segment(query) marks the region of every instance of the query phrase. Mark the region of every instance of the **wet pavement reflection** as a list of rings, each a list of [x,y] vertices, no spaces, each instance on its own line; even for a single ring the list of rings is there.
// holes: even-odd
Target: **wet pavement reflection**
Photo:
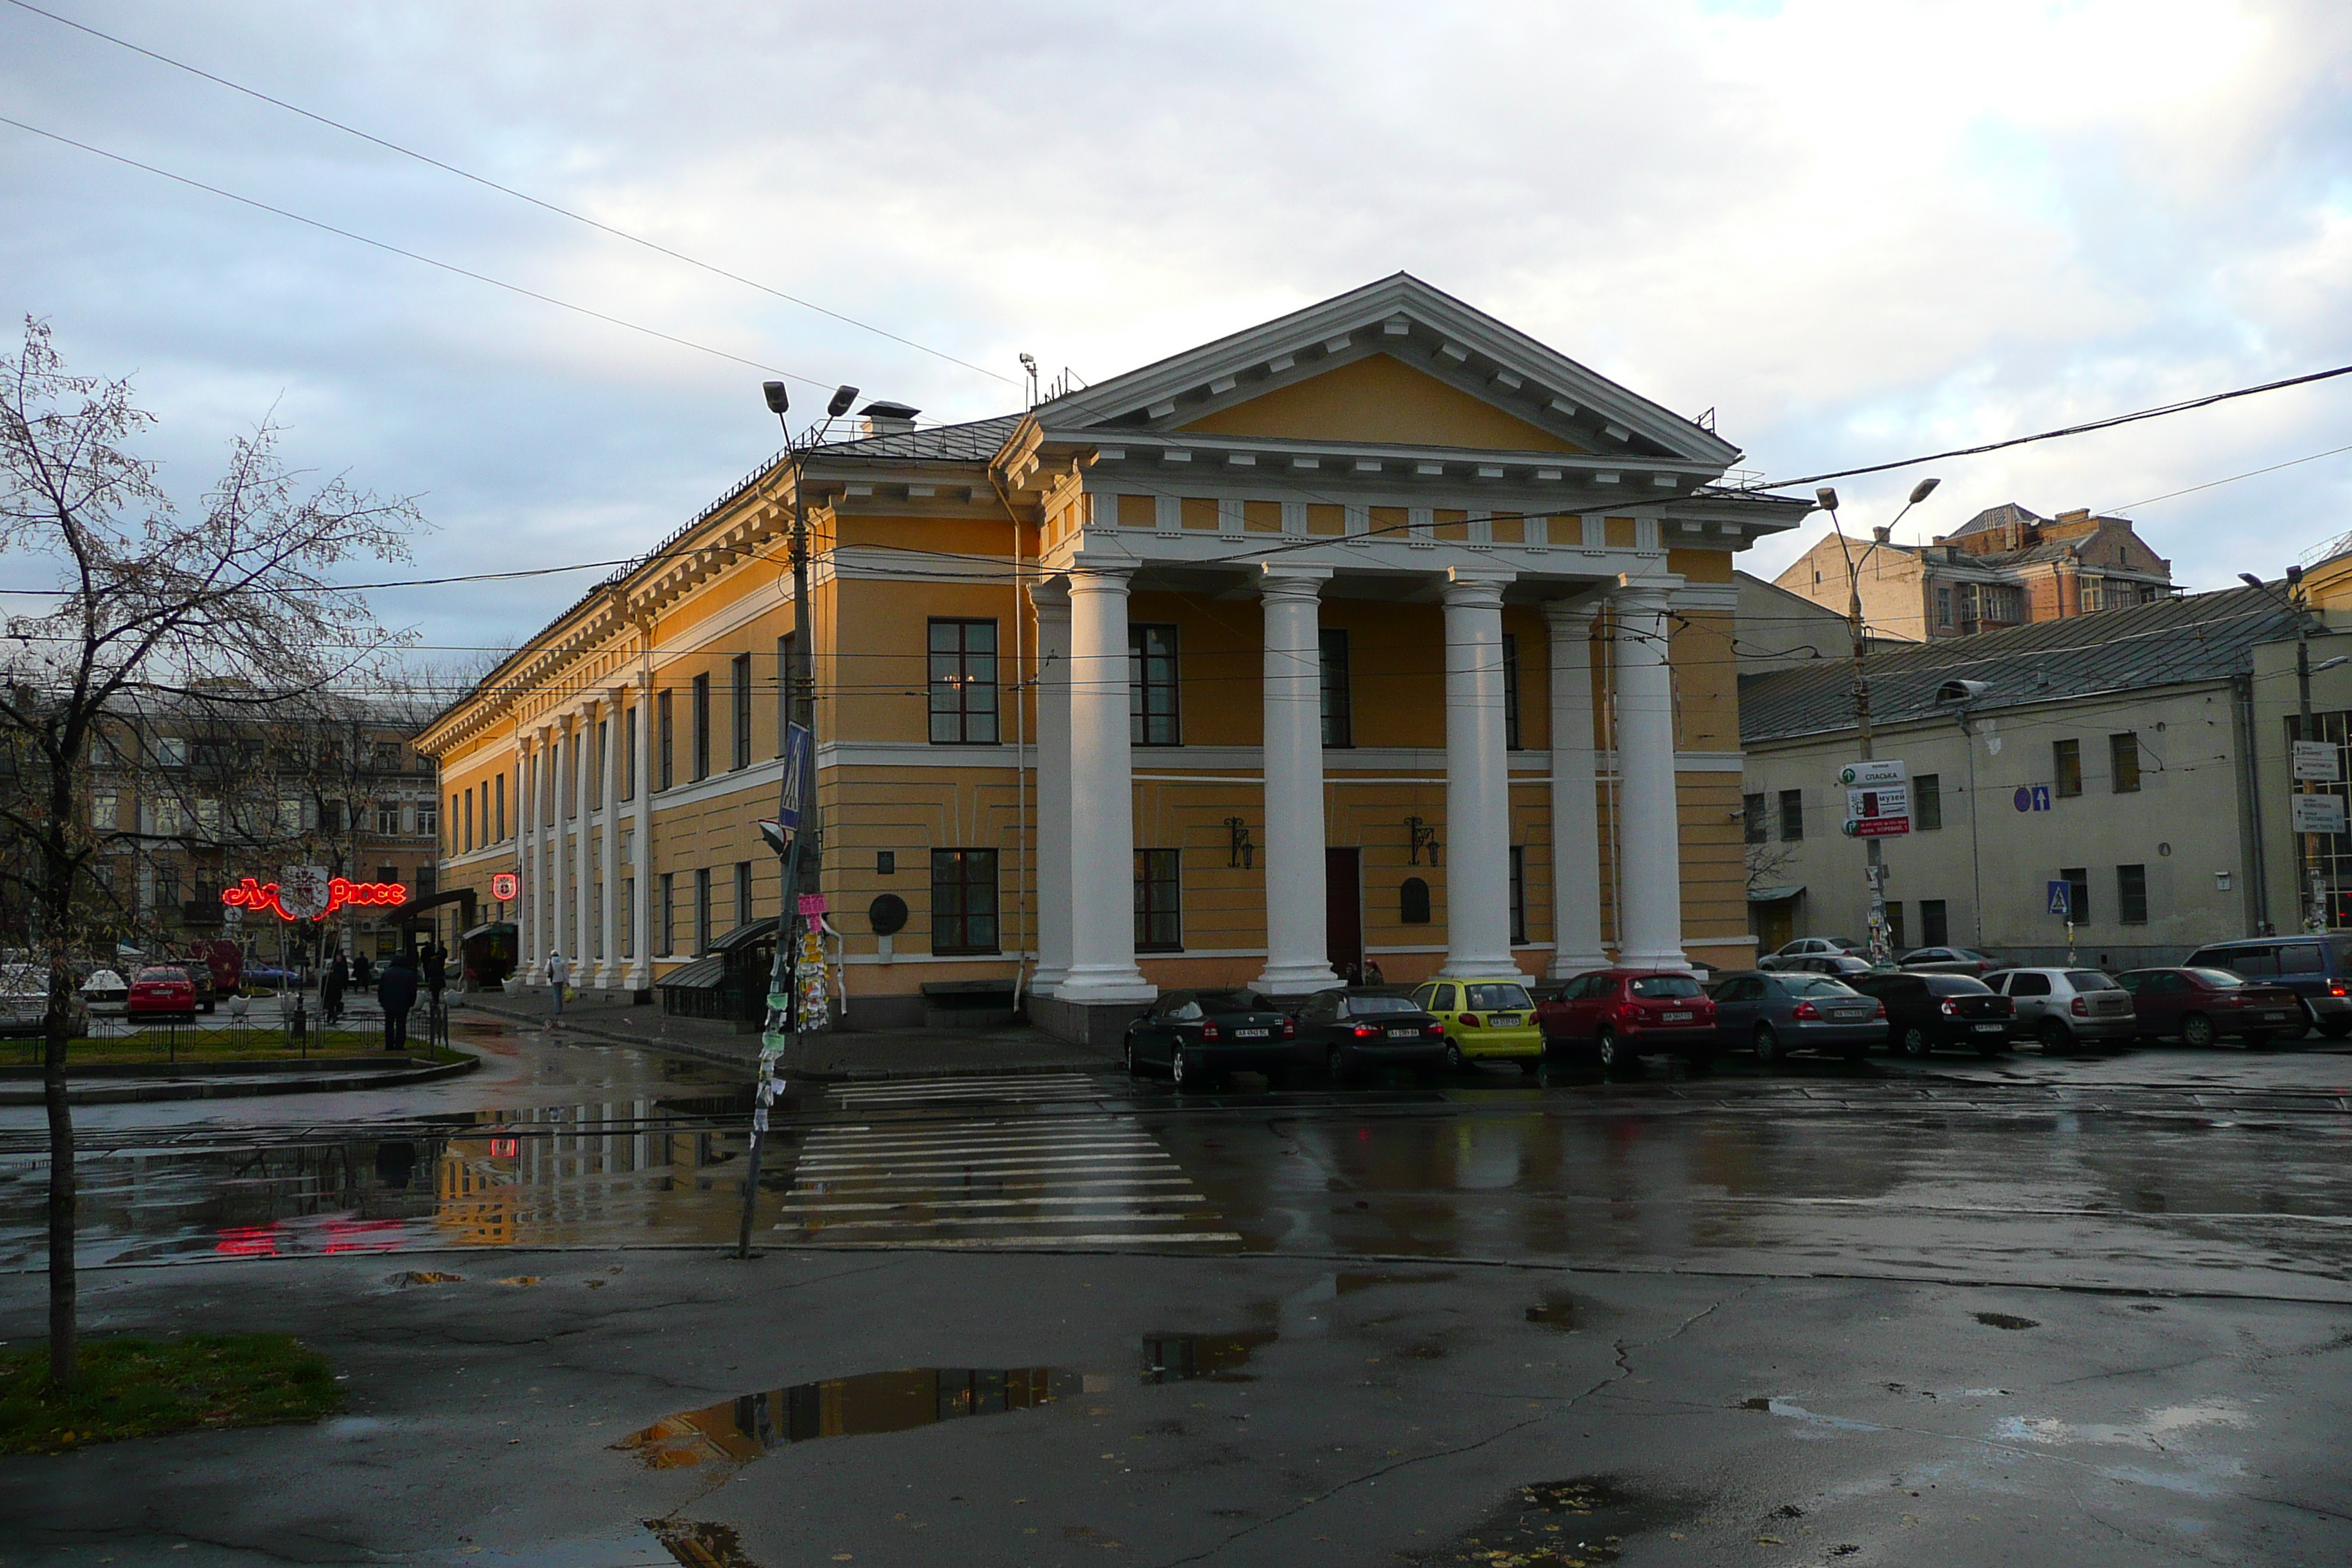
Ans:
[[[1198,1380],[1227,1383],[1255,1382],[1255,1375],[1242,1370],[1256,1352],[1280,1339],[1276,1331],[1258,1331],[1210,1335],[1173,1335],[1148,1337],[1143,1341],[1144,1384],[1157,1384]]]
[[[1059,1368],[1033,1367],[1004,1370],[918,1368],[876,1373],[752,1394],[664,1418],[614,1443],[614,1449],[634,1453],[648,1468],[667,1469],[713,1463],[740,1465],[780,1447],[817,1439],[895,1433],[958,1419],[1035,1409],[1081,1392],[1092,1380]]]

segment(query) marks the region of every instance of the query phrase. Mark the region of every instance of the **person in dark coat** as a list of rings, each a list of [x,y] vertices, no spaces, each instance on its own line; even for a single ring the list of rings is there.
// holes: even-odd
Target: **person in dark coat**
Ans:
[[[407,1016],[418,995],[418,975],[412,955],[405,952],[395,955],[384,968],[377,983],[377,996],[384,1019],[384,1047],[388,1052],[405,1049]]]
[[[338,1024],[341,1018],[344,994],[350,982],[349,967],[341,951],[337,950],[322,973],[320,983],[320,1007],[322,1023]]]

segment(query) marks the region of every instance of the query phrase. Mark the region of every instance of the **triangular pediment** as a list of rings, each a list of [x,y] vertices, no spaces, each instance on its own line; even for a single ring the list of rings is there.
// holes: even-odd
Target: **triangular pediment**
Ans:
[[[1721,468],[1740,454],[1712,431],[1620,385],[1499,321],[1407,274],[1400,274],[1049,402],[1034,414],[1050,437],[1097,440],[1121,433],[1590,456],[1595,458],[1658,458]]]
[[[1588,448],[1491,402],[1412,366],[1385,353],[1373,353],[1223,406],[1175,426],[1189,433],[1305,440],[1324,443],[1383,443],[1507,451],[1582,453]]]

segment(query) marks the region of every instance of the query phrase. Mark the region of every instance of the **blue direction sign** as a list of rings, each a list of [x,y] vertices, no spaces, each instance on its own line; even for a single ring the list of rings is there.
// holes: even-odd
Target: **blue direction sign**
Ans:
[[[783,833],[788,836],[797,831],[800,826],[804,784],[809,772],[811,732],[806,726],[795,723],[789,725],[778,821]]]
[[[2046,812],[2052,809],[2052,790],[2048,784],[2018,786],[2013,795],[2013,808],[2020,813]]]
[[[2048,912],[2052,915],[2071,918],[2071,885],[2063,879],[2052,879],[2047,882]]]

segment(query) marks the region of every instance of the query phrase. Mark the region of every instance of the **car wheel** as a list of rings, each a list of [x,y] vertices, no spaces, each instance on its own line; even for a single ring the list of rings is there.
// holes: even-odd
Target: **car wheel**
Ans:
[[[1538,1075],[1542,1065],[1540,1057],[1521,1058],[1518,1064],[1524,1076],[1534,1077]]]
[[[1932,1043],[1924,1029],[1916,1025],[1906,1028],[1900,1037],[1899,1049],[1903,1056],[1916,1059],[1926,1059],[1932,1052]]]
[[[1753,1049],[1755,1057],[1759,1065],[1770,1065],[1777,1059],[1780,1048],[1777,1034],[1769,1025],[1760,1024],[1755,1029],[1753,1039]]]
[[[2319,1025],[2320,1033],[2326,1037],[2332,1040],[2339,1040],[2352,1036],[2352,1018],[2331,1018]]]
[[[2316,1019],[2307,1004],[2299,1004],[2300,1017],[2297,1024],[2279,1032],[2278,1038],[2283,1042],[2294,1042],[2302,1040],[2313,1033],[2316,1026]]]
[[[1595,1038],[1595,1058],[1603,1069],[1613,1069],[1624,1065],[1631,1059],[1631,1056],[1612,1028],[1603,1027]]]
[[[2054,1017],[2045,1017],[2036,1029],[2036,1037],[2045,1052],[2064,1051],[2073,1045],[2072,1033],[2062,1021]]]
[[[1170,1066],[1171,1083],[1181,1092],[1194,1092],[1203,1087],[1202,1074],[1188,1060],[1186,1050],[1179,1045],[1171,1052]]]
[[[1335,1084],[1346,1082],[1350,1076],[1349,1071],[1346,1053],[1343,1047],[1336,1045],[1329,1047],[1327,1057],[1328,1078]]]
[[[1457,1074],[1467,1073],[1471,1068],[1471,1063],[1463,1052],[1458,1043],[1449,1037],[1445,1046],[1445,1064],[1448,1070]]]
[[[2201,1014],[2190,1014],[2184,1017],[2181,1024],[2181,1038],[2184,1045],[2199,1048],[2209,1048],[2216,1043],[2217,1035],[2211,1021]]]

